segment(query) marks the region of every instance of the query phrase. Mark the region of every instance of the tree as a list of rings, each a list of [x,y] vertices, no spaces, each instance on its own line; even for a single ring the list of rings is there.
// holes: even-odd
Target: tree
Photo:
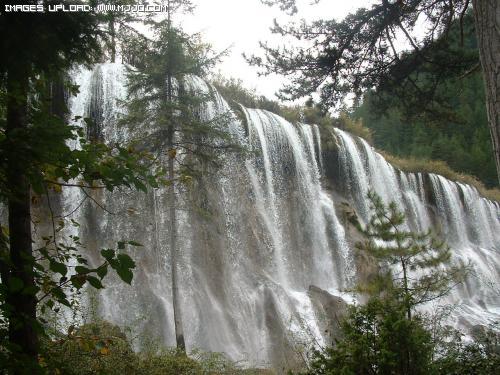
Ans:
[[[498,324],[485,327],[475,327],[470,336],[467,340],[463,340],[463,334],[458,331],[454,331],[449,339],[442,343],[438,349],[433,365],[434,370],[438,374],[456,375],[463,374],[487,375],[495,373],[500,365],[500,336]]]
[[[367,239],[356,244],[357,249],[374,258],[380,267],[380,271],[370,283],[358,286],[358,291],[377,296],[382,296],[390,294],[401,300],[406,312],[408,321],[412,319],[412,313],[417,305],[429,302],[448,294],[451,288],[461,281],[465,274],[466,268],[461,265],[450,265],[451,252],[446,243],[434,236],[430,230],[423,233],[417,233],[407,229],[404,215],[393,201],[386,206],[375,192],[369,191],[368,196],[373,214],[365,227],[358,222],[357,226]]]
[[[458,24],[461,30],[467,10],[471,7],[471,0],[419,0],[401,1],[379,0],[370,9],[362,8],[339,22],[332,20],[322,20],[307,24],[284,26],[275,23],[273,32],[307,42],[304,47],[274,47],[261,43],[266,58],[251,56],[250,62],[263,68],[265,74],[276,73],[289,76],[292,82],[281,91],[283,98],[294,99],[309,95],[319,89],[323,105],[327,107],[338,105],[347,94],[353,93],[359,97],[364,90],[375,88],[379,91],[395,93],[405,99],[407,108],[418,112],[435,110],[435,88],[443,79],[463,76],[479,67],[477,53],[472,54],[465,50],[452,47],[449,42],[449,32],[453,24]],[[473,1],[480,55],[487,88],[487,103],[490,130],[494,147],[498,178],[500,179],[500,160],[498,122],[498,77],[499,55],[495,49],[499,36],[498,4],[495,0]],[[266,4],[279,4],[283,10],[297,12],[294,0],[265,0]],[[415,71],[421,67],[426,67],[421,71],[429,80],[427,86],[418,85],[415,81]],[[413,32],[418,20],[426,23],[425,35],[418,40]],[[398,48],[402,39],[412,53],[405,48]],[[460,34],[463,41],[463,30]]]
[[[476,28],[479,44],[480,57],[485,83],[487,110],[489,124],[498,177],[500,181],[500,75],[500,52],[498,46],[500,43],[500,6],[497,0],[482,0],[484,1],[473,0],[473,4]]]
[[[125,281],[130,282],[134,262],[125,254],[120,254],[126,243],[119,243],[117,249],[102,249],[103,263],[96,268],[88,268],[86,258],[78,252],[80,245],[78,238],[72,238],[70,246],[59,242],[57,236],[58,229],[52,215],[53,236],[45,237],[43,247],[33,249],[31,208],[34,201],[46,195],[50,209],[49,192],[71,187],[83,189],[102,188],[111,190],[120,185],[145,188],[145,182],[155,183],[155,178],[143,162],[144,154],[130,152],[128,148],[86,142],[81,129],[68,123],[60,111],[53,110],[61,104],[56,98],[55,91],[50,89],[53,82],[62,78],[65,70],[73,64],[96,62],[100,56],[98,22],[96,14],[84,12],[64,13],[38,13],[2,12],[0,16],[0,30],[2,34],[0,68],[1,87],[0,150],[1,157],[0,174],[1,199],[8,209],[8,226],[1,226],[2,236],[0,251],[0,317],[1,359],[7,361],[2,367],[9,366],[13,373],[37,373],[38,336],[43,332],[42,308],[52,309],[56,303],[70,306],[66,288],[80,289],[86,283],[98,288],[102,287],[100,280],[106,275],[108,267],[114,268]],[[71,275],[66,264],[70,258],[76,260],[79,264]],[[71,140],[81,142],[81,149],[71,149],[66,143]],[[36,0],[27,3],[36,6]]]
[[[330,375],[343,374],[430,374],[432,356],[434,348],[432,338],[420,316],[408,321],[405,309],[398,301],[387,298],[382,299],[372,298],[364,306],[351,306],[345,318],[341,323],[341,337],[330,347],[313,351],[307,375],[326,374]]]
[[[9,222],[9,259],[12,264],[2,264],[2,283],[8,284],[11,277],[21,280],[25,288],[36,288],[31,267],[26,269],[26,259],[32,258],[30,175],[33,163],[31,146],[26,140],[26,135],[31,132],[29,128],[28,95],[30,88],[30,80],[41,72],[53,71],[62,68],[75,61],[85,62],[92,59],[96,50],[94,24],[93,18],[80,14],[74,14],[58,18],[48,15],[2,12],[0,23],[2,35],[7,36],[1,41],[2,58],[0,62],[0,71],[5,89],[5,99],[6,116],[3,128],[3,144],[2,189],[7,199]],[[22,289],[8,294],[6,300],[13,310],[11,317],[17,316],[18,322],[9,319],[10,341],[22,348],[27,355],[35,360],[37,351],[37,335],[32,323],[36,318],[36,300],[35,293],[22,293]],[[30,23],[37,29],[37,33],[29,32],[26,25]]]
[[[434,361],[437,345],[428,327],[429,323],[424,315],[415,310],[418,305],[430,301],[446,294],[463,273],[463,267],[449,266],[450,252],[448,247],[429,233],[414,233],[405,228],[405,217],[393,202],[386,206],[377,194],[369,191],[368,198],[371,203],[372,216],[367,224],[362,226],[353,215],[351,220],[365,236],[366,240],[355,245],[358,250],[364,252],[378,263],[378,271],[369,282],[357,286],[356,291],[368,295],[368,301],[363,306],[351,306],[347,315],[341,324],[340,338],[330,348],[314,350],[308,374],[423,374],[435,373],[436,366]]]
[[[188,182],[207,169],[207,165],[218,165],[219,153],[235,147],[229,141],[229,135],[222,125],[227,124],[228,114],[222,114],[213,119],[204,119],[200,114],[200,109],[210,98],[205,94],[189,88],[186,83],[194,74],[200,75],[217,60],[208,56],[209,49],[194,37],[187,35],[180,29],[173,26],[172,18],[177,11],[190,11],[191,3],[187,1],[172,1],[167,1],[167,19],[160,21],[151,20],[147,21],[155,35],[154,39],[146,41],[139,36],[136,40],[139,45],[148,47],[142,51],[142,59],[130,71],[128,89],[129,95],[128,114],[123,120],[124,124],[134,127],[145,123],[153,130],[147,135],[139,138],[140,143],[167,164],[167,177],[170,183],[167,192],[169,208],[169,246],[171,257],[171,277],[176,343],[180,350],[185,351],[185,342],[183,330],[178,275],[178,252],[177,213],[179,201],[176,190],[182,182]],[[130,50],[138,50],[132,44]]]
[[[139,21],[141,19],[135,13],[123,11],[121,7],[129,5],[133,5],[138,2],[134,0],[93,0],[91,2],[93,7],[102,6],[108,7],[110,9],[103,12],[100,12],[96,15],[99,17],[100,23],[104,25],[103,36],[104,45],[109,54],[109,58],[112,63],[116,63],[117,49],[120,36],[124,30],[133,30],[129,25],[130,23]]]

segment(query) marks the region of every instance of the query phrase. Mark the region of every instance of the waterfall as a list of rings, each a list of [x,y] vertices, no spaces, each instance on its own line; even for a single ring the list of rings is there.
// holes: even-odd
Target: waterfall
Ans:
[[[264,110],[240,107],[244,118],[239,118],[215,89],[197,77],[186,77],[186,88],[211,96],[212,100],[202,105],[201,114],[208,120],[227,113],[230,119],[226,126],[233,139],[245,149],[245,153],[224,155],[224,167],[195,183],[194,188],[179,187],[179,265],[181,303],[187,347],[223,352],[231,358],[255,366],[271,366],[278,368],[297,354],[296,344],[307,345],[330,342],[328,317],[322,316],[328,307],[353,300],[344,291],[356,281],[357,273],[352,249],[354,240],[342,219],[341,202],[348,202],[365,223],[369,218],[368,189],[374,189],[386,201],[393,200],[405,210],[411,230],[439,228],[453,249],[454,258],[474,263],[475,277],[447,298],[460,306],[456,325],[469,325],[500,317],[500,295],[491,292],[499,289],[500,205],[483,198],[470,186],[450,181],[440,176],[401,172],[389,164],[364,141],[338,129],[334,131],[338,147],[337,160],[325,160],[320,131],[317,125],[292,124],[279,116]],[[104,212],[89,202],[72,217],[81,224],[77,230],[92,260],[100,248],[111,246],[118,240],[132,239],[145,246],[130,253],[137,263],[132,286],[124,285],[111,276],[95,307],[101,317],[118,324],[128,326],[142,337],[156,338],[166,345],[174,345],[170,258],[167,201],[164,187],[145,193],[125,191],[104,192],[97,198],[112,214]],[[100,64],[90,71],[83,69],[74,72],[74,82],[80,85],[80,94],[69,103],[73,116],[88,116],[91,102],[102,118],[102,137],[107,142],[119,142],[132,138],[135,131],[149,133],[151,129],[128,129],[119,127],[116,120],[123,112],[119,101],[126,99],[125,70],[121,64]],[[337,163],[340,169],[339,177],[333,181],[324,175],[329,163]],[[67,192],[63,191],[64,204],[73,207],[82,197]],[[491,288],[477,288],[482,283],[490,283]],[[207,214],[200,214],[200,205]]]
[[[397,170],[388,163],[363,140],[336,128],[335,132],[338,138],[341,175],[346,176],[348,182],[344,188],[357,209],[362,221],[367,222],[369,218],[366,214],[366,191],[370,188],[379,194],[386,202],[395,201],[405,213],[409,223],[409,229],[416,231],[424,231],[432,229],[442,235],[451,248],[453,261],[473,265],[472,273],[465,283],[454,290],[440,302],[455,305],[455,310],[448,321],[458,327],[470,327],[476,324],[488,324],[498,320],[500,312],[500,287],[499,283],[500,271],[500,204],[483,198],[474,187],[449,180],[439,175],[415,173],[405,173]]]

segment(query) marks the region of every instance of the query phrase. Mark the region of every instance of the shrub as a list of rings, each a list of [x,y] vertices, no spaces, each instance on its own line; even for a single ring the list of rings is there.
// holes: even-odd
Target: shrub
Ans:
[[[119,375],[135,373],[138,365],[138,359],[120,328],[107,322],[102,321],[84,325],[75,330],[70,329],[67,336],[61,336],[53,340],[47,338],[43,339],[40,360],[42,366],[50,373],[58,374],[59,373],[80,375],[100,374]]]
[[[406,319],[406,312],[403,305],[373,298],[365,306],[353,306],[341,326],[343,336],[334,347],[314,351],[309,371],[305,374],[402,374],[427,374],[430,367],[432,352],[432,341],[431,336],[425,329],[420,319],[416,317],[411,320]]]
[[[272,375],[272,371],[264,369],[242,369],[220,353],[195,351],[188,356],[183,352],[173,348],[162,348],[156,345],[143,352],[134,353],[126,336],[119,327],[104,321],[86,324],[76,329],[70,328],[67,335],[58,335],[52,338],[45,337],[42,343],[42,348],[39,360],[41,366],[49,374],[92,375],[146,375],[236,375],[240,374],[253,375]]]
[[[500,202],[500,189],[497,188],[487,189],[483,183],[473,176],[457,172],[450,168],[446,162],[437,160],[431,160],[411,158],[403,158],[394,156],[378,150],[390,164],[403,171],[408,172],[417,172],[438,174],[451,180],[456,181],[473,186],[478,190],[481,195],[491,200]]]
[[[139,364],[137,373],[140,374],[163,375],[195,375],[202,374],[202,366],[195,360],[187,356],[185,353],[174,348],[175,349],[164,349],[157,353],[139,354]]]

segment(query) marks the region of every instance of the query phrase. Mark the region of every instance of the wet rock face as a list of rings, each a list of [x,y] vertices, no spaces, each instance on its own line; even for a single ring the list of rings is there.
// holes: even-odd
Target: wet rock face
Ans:
[[[312,301],[317,319],[318,319],[322,334],[325,336],[325,342],[331,344],[337,339],[341,337],[340,328],[341,320],[346,316],[348,304],[344,299],[338,296],[335,296],[315,286],[309,286],[308,295]]]
[[[344,290],[373,273],[373,261],[356,256],[352,244],[362,239],[345,217],[346,207],[363,221],[368,219],[369,210],[365,195],[369,188],[375,189],[386,200],[394,200],[407,212],[413,230],[426,229],[436,220],[442,223],[444,235],[452,242],[455,255],[461,260],[474,259],[480,277],[492,278],[494,287],[500,278],[498,250],[500,239],[499,204],[483,200],[473,188],[436,177],[429,178],[428,184],[420,174],[400,174],[361,140],[337,129],[319,132],[317,127],[304,124],[293,124],[269,112],[241,107],[244,123],[236,116],[226,125],[232,138],[249,152],[241,155],[225,155],[224,166],[189,187],[178,186],[178,268],[184,330],[187,348],[223,352],[233,359],[254,367],[272,366],[277,369],[296,366],[302,361],[299,346],[306,350],[316,343],[330,343],[338,331],[338,320],[345,311]],[[138,264],[131,287],[111,278],[106,289],[98,296],[97,311],[102,318],[131,328],[134,336],[153,338],[168,346],[175,343],[170,279],[172,266],[169,245],[169,211],[165,189],[159,188],[145,194],[128,191],[105,193],[98,198],[115,216],[104,212],[89,203],[65,220],[73,219],[81,224],[76,230],[90,253],[96,256],[100,248],[110,246],[120,240],[135,240],[145,246],[130,253]],[[116,126],[116,119],[123,110],[116,99],[126,99],[124,66],[118,64],[104,64],[91,71],[81,70],[74,75],[75,83],[80,85],[80,93],[71,103],[72,116],[86,116],[91,101],[107,126],[100,133],[107,142],[121,142],[133,138],[133,132],[152,132],[149,128],[124,129]],[[473,282],[451,295],[449,302],[462,300],[465,308],[457,312],[473,325],[483,320],[498,319],[499,297],[485,288],[478,289]],[[223,98],[198,77],[187,77],[187,87],[212,95],[214,99],[199,112],[208,119],[231,110]],[[67,213],[83,198],[78,191],[62,190],[61,211]],[[468,230],[456,241],[455,219]],[[435,202],[428,202],[429,189],[435,190]]]

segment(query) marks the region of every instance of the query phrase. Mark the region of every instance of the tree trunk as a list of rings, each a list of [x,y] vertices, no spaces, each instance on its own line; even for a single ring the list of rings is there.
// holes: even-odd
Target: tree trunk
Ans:
[[[111,39],[111,62],[114,63],[116,62],[116,38],[115,23],[114,18],[111,18],[111,19],[109,23],[109,28]]]
[[[180,297],[178,281],[177,264],[177,238],[176,215],[176,208],[175,189],[173,181],[175,177],[174,172],[174,159],[169,156],[168,167],[168,179],[173,182],[169,187],[168,195],[169,195],[170,226],[169,230],[170,238],[171,264],[172,289],[173,307],[176,342],[177,348],[185,352],[185,343],[183,330],[182,317],[180,306]]]
[[[22,133],[27,127],[27,113],[28,73],[21,64],[8,70],[7,83],[7,122],[6,126],[7,162],[8,211],[9,219],[10,267],[7,283],[12,286],[17,283],[18,287],[10,288],[7,297],[7,302],[12,309],[9,318],[9,342],[17,346],[27,365],[36,365],[38,349],[38,337],[36,323],[36,300],[32,258],[32,253],[30,183],[24,171],[29,165],[27,151],[28,145],[24,144],[25,138]]]
[[[170,216],[169,221],[170,224],[169,229],[170,241],[171,263],[172,297],[176,343],[178,349],[185,352],[185,343],[183,330],[182,317],[180,306],[180,296],[178,283],[177,264],[177,243],[176,208],[176,203],[175,186],[174,181],[175,177],[174,154],[172,154],[175,129],[174,130],[173,114],[170,113],[167,136],[168,160],[168,178],[171,183],[168,189],[169,211]],[[167,81],[167,97],[170,111],[173,99],[172,76],[168,74]]]
[[[496,0],[473,0],[473,5],[475,20],[476,30],[478,38],[480,57],[485,84],[486,92],[486,102],[489,126],[499,182],[500,182],[500,1]]]

